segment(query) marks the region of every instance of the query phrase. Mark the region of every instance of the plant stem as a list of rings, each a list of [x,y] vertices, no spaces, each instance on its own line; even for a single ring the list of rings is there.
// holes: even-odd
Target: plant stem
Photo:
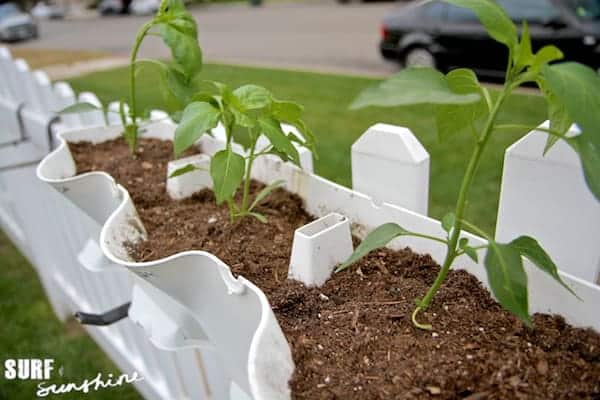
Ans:
[[[229,210],[230,223],[233,223],[235,219],[235,211],[233,205],[233,199],[227,201],[228,206]]]
[[[137,57],[138,52],[142,42],[144,38],[147,34],[150,29],[154,26],[155,22],[153,21],[146,22],[138,32],[131,52],[130,59],[130,105],[129,114],[132,120],[132,123],[135,128],[137,137],[137,123],[136,100],[136,69],[135,64]],[[137,146],[133,146],[134,149]]]
[[[247,209],[249,193],[251,177],[251,172],[253,163],[255,156],[256,140],[254,140],[251,145],[250,152],[247,162],[248,164],[246,168],[245,176],[244,181],[244,187],[242,201],[241,212],[242,214],[247,213]]]
[[[489,115],[479,140],[472,154],[460,188],[459,194],[455,210],[455,222],[446,248],[448,248],[445,259],[435,281],[422,300],[418,301],[418,306],[414,311],[412,317],[413,324],[418,328],[427,330],[432,329],[430,325],[419,324],[416,317],[418,313],[427,309],[435,295],[446,278],[452,264],[457,256],[457,245],[461,232],[467,196],[475,175],[480,163],[482,155],[488,142],[494,127],[495,120],[504,101],[511,91],[510,85],[506,84],[504,88],[492,109]]]

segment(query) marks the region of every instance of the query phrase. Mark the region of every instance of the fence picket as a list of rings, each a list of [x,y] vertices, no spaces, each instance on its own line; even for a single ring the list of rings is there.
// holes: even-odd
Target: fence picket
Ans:
[[[22,59],[18,59],[15,61],[16,77],[22,86],[19,93],[22,93],[22,100],[30,110],[42,113],[45,111],[43,105],[38,97],[35,86],[33,75],[26,61]]]
[[[42,113],[50,116],[55,114],[56,110],[56,98],[55,94],[53,90],[52,84],[48,76],[45,72],[39,70],[35,70],[32,74],[34,90],[40,103],[42,107]]]
[[[53,87],[56,97],[57,112],[75,103],[77,99],[74,91],[68,83],[64,82],[56,82]],[[69,129],[76,129],[82,127],[83,125],[80,114],[66,114],[61,116],[61,120],[65,127]]]
[[[0,47],[0,71],[2,76],[6,78],[2,80],[2,88],[3,97],[17,103],[21,101],[22,94],[20,90],[19,82],[16,78],[16,67],[10,51],[4,47]]]
[[[422,145],[409,129],[385,124],[378,124],[369,128],[352,146],[352,179],[353,189],[369,196],[377,203],[388,203],[402,206],[427,216],[428,206],[429,176],[429,155]]]
[[[547,134],[540,131],[532,131],[506,150],[496,232],[497,240],[509,241],[520,235],[529,235],[535,237],[548,252],[561,270],[595,284],[600,278],[600,248],[597,241],[600,236],[600,202],[592,195],[585,182],[578,155],[565,143],[560,140],[544,157],[543,150],[546,142]],[[547,127],[547,121],[543,126]]]

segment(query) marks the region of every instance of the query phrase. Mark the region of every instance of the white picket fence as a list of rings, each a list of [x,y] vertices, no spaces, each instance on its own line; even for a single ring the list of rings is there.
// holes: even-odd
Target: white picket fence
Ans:
[[[64,320],[77,311],[97,313],[106,311],[131,300],[132,276],[125,269],[98,268],[98,263],[109,263],[96,243],[101,227],[75,206],[58,198],[59,194],[36,179],[35,170],[39,160],[53,148],[56,134],[67,130],[106,124],[101,112],[57,117],[55,111],[76,101],[76,95],[67,83],[51,83],[42,71],[30,71],[24,60],[14,60],[5,48],[0,49],[0,225],[36,269],[57,315]],[[565,271],[589,282],[600,283],[600,248],[597,243],[600,232],[600,204],[587,189],[576,154],[560,142],[545,158],[541,156],[546,134],[532,131],[506,151],[496,236],[501,240],[509,240],[519,234],[529,234],[538,238]],[[91,335],[124,372],[136,371],[146,379],[135,384],[146,399],[230,399],[230,380],[222,370],[218,356],[208,349],[168,352],[154,348],[138,326],[126,319],[107,327],[85,327]],[[355,190],[368,194],[377,203],[389,202],[426,215],[429,186],[429,155],[408,129],[379,124],[371,128],[352,147],[353,185]],[[93,93],[80,93],[79,100],[101,104]],[[374,176],[372,170],[383,171]],[[111,118],[108,123],[119,123]]]
[[[0,48],[0,226],[36,269],[55,312],[60,319],[65,320],[76,312],[101,313],[131,301],[132,275],[123,269],[116,268],[111,271],[96,272],[94,263],[103,260],[98,245],[88,238],[98,238],[101,227],[75,206],[63,201],[56,192],[38,180],[35,173],[37,164],[52,148],[52,139],[58,132],[87,126],[104,125],[102,113],[63,116],[59,122],[55,117],[55,112],[76,101],[77,97],[67,83],[51,83],[43,71],[30,71],[24,60],[13,60],[6,48]],[[218,359],[210,350],[182,350],[175,352],[160,350],[152,345],[142,330],[127,318],[107,327],[85,326],[88,332],[124,373],[137,372],[145,379],[136,383],[137,388],[146,399],[228,399],[229,380],[222,374]],[[101,104],[93,93],[80,93],[79,100]]]

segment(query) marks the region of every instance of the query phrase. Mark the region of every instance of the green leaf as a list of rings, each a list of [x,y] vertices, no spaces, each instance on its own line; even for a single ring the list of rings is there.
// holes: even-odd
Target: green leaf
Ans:
[[[454,226],[456,219],[456,217],[454,213],[448,213],[443,217],[441,222],[443,230],[444,229],[447,233],[451,233],[450,232]]]
[[[284,101],[280,101],[274,100],[271,107],[272,107],[271,111],[273,116],[278,119],[282,121],[289,122],[293,122],[300,119],[302,115],[303,111],[303,107],[300,105],[292,102]]]
[[[384,247],[392,240],[400,236],[409,234],[410,232],[395,223],[388,223],[378,227],[368,234],[367,236],[354,251],[350,258],[338,267],[335,272],[339,272],[347,268],[351,265],[365,256],[373,250]]]
[[[485,100],[486,95],[485,90],[480,84],[474,72],[468,69],[456,69],[448,73],[446,79],[451,90],[456,93],[464,95],[471,94],[477,94],[481,95],[480,100],[471,104],[445,105],[438,105],[435,109],[436,122],[439,139],[443,140],[459,132],[465,128],[471,127],[487,113],[488,109]]]
[[[223,101],[227,107],[227,109],[233,116],[235,123],[246,128],[255,128],[258,124],[256,117],[256,113],[250,112],[250,111],[235,94],[235,92],[230,90],[227,86],[219,83],[217,86],[222,95]]]
[[[233,93],[238,100],[240,104],[243,109],[248,110],[258,109],[266,107],[270,105],[272,101],[272,94],[266,89],[262,87],[255,85],[251,84],[242,86],[234,90]]]
[[[552,259],[534,238],[527,236],[521,236],[511,242],[509,245],[514,248],[524,257],[528,259],[539,268],[550,275],[559,283],[570,292],[577,297],[575,293],[561,278],[558,272],[558,269]]]
[[[218,152],[211,158],[210,171],[214,186],[213,188],[218,205],[227,200],[232,199],[235,193],[239,187],[242,181],[245,169],[245,158],[234,152],[230,149],[226,149]]]
[[[174,178],[197,170],[202,170],[203,168],[198,167],[193,164],[187,164],[187,165],[176,170],[171,173],[168,178]]]
[[[176,28],[184,33],[195,37],[197,33],[195,20],[186,8],[184,0],[163,0],[161,7],[165,6],[164,8],[159,10],[155,19],[159,22],[165,21],[174,25]]]
[[[467,238],[460,238],[459,241],[459,249],[460,249],[470,258],[476,263],[478,263],[479,259],[478,254],[476,249],[468,245],[468,243],[469,243]]]
[[[547,45],[542,48],[535,54],[531,69],[539,69],[548,64],[554,61],[560,60],[564,58],[564,55],[560,49],[553,45]]]
[[[91,103],[87,102],[78,102],[64,108],[56,113],[60,115],[71,114],[83,113],[95,111],[102,110],[102,108]]]
[[[262,117],[258,120],[263,132],[275,149],[287,155],[296,165],[300,165],[300,159],[299,154],[289,137],[287,137],[281,128],[280,122],[273,118]]]
[[[461,94],[477,93],[481,93],[483,88],[480,84],[476,75],[472,70],[465,68],[460,68],[452,70],[448,73],[446,77],[448,82],[449,87],[455,92]]]
[[[252,128],[257,127],[258,123],[257,119],[249,115],[232,105],[228,109],[232,114],[234,118],[236,124],[246,128]]]
[[[217,126],[219,120],[220,114],[219,110],[214,107],[210,104],[205,102],[192,102],[184,110],[181,120],[175,131],[174,140],[174,151],[176,158],[184,151],[195,143],[203,134]]]
[[[515,68],[517,71],[521,71],[534,62],[534,57],[532,49],[531,39],[528,26],[527,21],[523,21],[522,28],[521,41],[517,47],[517,51],[513,54]]]
[[[517,30],[514,24],[504,10],[495,2],[491,0],[442,0],[447,3],[472,10],[477,16],[490,36],[495,40],[506,45],[511,50],[515,49],[518,42]]]
[[[193,84],[192,80],[188,79],[185,75],[173,67],[169,66],[165,71],[165,84],[169,92],[179,101],[183,104],[189,103],[197,90],[197,87]]]
[[[542,73],[547,88],[555,97],[555,101],[563,105],[570,118],[576,122],[581,130],[581,134],[568,140],[569,142],[579,154],[588,186],[597,199],[600,200],[600,78],[594,70],[581,64],[575,63],[562,63],[544,67]]]
[[[176,63],[181,66],[186,76],[190,78],[196,75],[201,70],[202,62],[202,54],[196,37],[191,35],[190,32],[182,32],[178,27],[168,23],[160,24],[160,34],[164,42],[171,50],[172,56]]]
[[[176,123],[178,123],[180,122],[183,115],[183,112],[181,111],[176,111],[170,114],[170,118]]]
[[[285,182],[284,180],[276,180],[268,185],[259,192],[253,202],[248,209],[250,211],[256,207],[264,198],[274,190],[279,187],[283,185]]]
[[[573,122],[564,106],[554,94],[546,86],[544,79],[540,77],[537,81],[538,85],[548,104],[548,113],[550,124],[549,128],[554,131],[562,135],[566,134],[569,130],[573,123]],[[549,134],[547,140],[544,150],[544,155],[548,152],[553,145],[560,139],[556,136]]]
[[[365,90],[355,99],[349,108],[354,109],[370,106],[403,106],[425,104],[470,104],[480,100],[480,96],[474,93],[466,94],[459,94],[451,90],[445,76],[437,70],[429,68],[409,68],[376,85]]]
[[[157,67],[163,79],[164,85],[169,94],[183,104],[189,103],[195,96],[197,91],[197,87],[192,80],[188,78],[180,68],[173,64],[169,65],[159,60],[147,59],[140,59],[136,61],[136,66],[152,66]]]
[[[529,326],[531,326],[531,319],[529,315],[527,281],[527,276],[523,268],[522,259],[518,249],[509,245],[490,241],[487,253],[484,261],[491,290],[498,301],[503,307],[525,322]]]
[[[290,124],[296,127],[304,139],[304,144],[303,144],[306,148],[310,149],[316,159],[318,159],[318,157],[315,146],[316,138],[314,134],[306,124],[303,120],[299,119],[294,121],[286,121]]]
[[[466,255],[470,258],[476,263],[479,263],[479,259],[477,251],[472,247],[468,246],[463,249]]]

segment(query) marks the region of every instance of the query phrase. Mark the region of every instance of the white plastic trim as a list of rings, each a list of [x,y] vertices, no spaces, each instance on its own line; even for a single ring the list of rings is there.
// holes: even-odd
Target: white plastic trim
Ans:
[[[242,277],[234,278],[229,267],[211,254],[201,251],[192,251],[178,254],[162,260],[144,263],[131,262],[123,245],[125,241],[134,242],[145,238],[145,232],[128,193],[124,188],[116,184],[113,178],[102,172],[93,172],[75,176],[75,168],[66,141],[91,140],[98,143],[120,135],[120,127],[113,126],[68,132],[59,135],[60,145],[38,165],[38,177],[56,188],[94,219],[104,224],[100,237],[100,245],[108,259],[128,268],[158,291],[145,291],[149,297],[164,310],[164,298],[156,297],[159,290],[167,294],[179,304],[187,309],[190,315],[202,324],[202,330],[197,330],[187,338],[187,345],[205,347],[207,342],[216,349],[233,381],[254,399],[287,399],[291,396],[288,384],[294,369],[291,351],[264,294],[254,285]],[[157,333],[155,322],[148,319],[156,311],[155,307],[134,306],[134,318],[150,331],[150,338],[162,348],[181,346],[182,340],[177,331]],[[174,126],[170,124],[157,123],[146,126],[144,136],[163,139],[172,138]],[[223,309],[236,319],[224,318]],[[139,293],[136,298],[149,305]],[[164,321],[162,312],[157,318]],[[147,317],[142,317],[144,308]]]
[[[386,202],[404,207],[424,215],[428,213],[429,163],[430,159],[429,154],[410,130],[402,127],[379,123],[369,128],[352,146],[352,184],[354,190],[369,195],[378,203]]]
[[[349,258],[353,251],[350,223],[346,217],[337,213],[331,213],[300,228],[295,231],[288,275],[289,279],[299,280],[307,286],[322,286],[330,277],[335,267]]]
[[[109,269],[114,269],[117,265],[108,261],[104,255],[101,249],[96,240],[92,239],[88,239],[84,247],[77,256],[77,260],[83,267],[92,272],[98,272],[105,271]]]

